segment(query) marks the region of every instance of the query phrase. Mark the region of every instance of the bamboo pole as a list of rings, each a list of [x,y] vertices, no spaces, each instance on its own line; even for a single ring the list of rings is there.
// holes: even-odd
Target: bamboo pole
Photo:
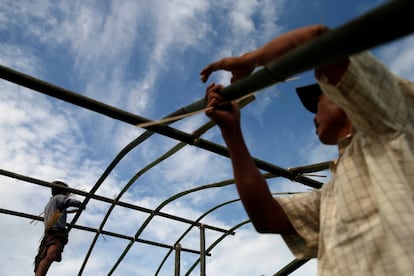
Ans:
[[[101,230],[94,228],[86,226],[80,225],[72,225],[72,227],[76,229],[93,233],[97,233],[117,238],[131,241],[164,248],[169,249],[173,249],[176,247],[173,245],[171,245],[138,238],[138,239],[134,237],[113,232],[105,230]],[[18,212],[11,210],[0,208],[0,214],[4,214],[9,215],[25,218],[33,220],[43,221],[45,218],[21,212]],[[197,250],[185,248],[181,248],[182,251],[199,255],[202,253]],[[210,254],[207,255],[210,256]]]
[[[290,274],[310,260],[308,259],[295,259],[289,263],[284,267],[272,276],[285,276]]]
[[[103,202],[127,208],[145,213],[157,215],[164,218],[173,220],[197,226],[200,226],[201,223],[188,219],[174,215],[154,210],[136,205],[130,203],[119,201],[106,197],[86,192],[76,189],[68,187],[64,189],[71,193],[90,198]],[[6,170],[0,169],[0,175],[12,178],[17,179],[34,184],[46,187],[52,187],[57,185],[45,181],[30,177],[19,174]],[[210,225],[205,224],[204,226],[209,229],[227,234],[232,232],[230,232],[226,229],[221,228]]]
[[[117,108],[76,93],[14,70],[10,68],[0,65],[0,77],[7,80],[50,96],[99,113],[123,122],[134,125],[152,121],[148,119]],[[173,128],[166,125],[155,125],[147,128],[149,130],[163,135],[167,137],[181,141],[223,156],[229,157],[228,151],[225,147]],[[258,159],[254,159],[258,168],[300,183],[315,188],[320,188],[322,183],[306,177],[297,177],[292,172],[264,161]],[[149,135],[153,133],[145,132]]]
[[[290,77],[325,64],[331,63],[340,59],[400,38],[414,32],[414,25],[409,20],[412,16],[414,8],[414,1],[410,0],[398,0],[389,2],[337,28],[323,34],[319,37],[290,51],[249,76],[242,79],[230,85],[225,87],[219,92],[225,100],[231,100],[236,99],[245,95],[265,88],[278,82],[282,82]],[[182,108],[186,112],[192,112],[204,108],[206,103],[204,98],[192,104]]]

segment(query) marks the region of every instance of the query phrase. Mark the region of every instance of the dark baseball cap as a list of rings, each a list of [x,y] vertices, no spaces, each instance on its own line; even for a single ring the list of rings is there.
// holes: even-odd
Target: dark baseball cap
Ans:
[[[319,85],[317,84],[312,84],[310,85],[304,86],[296,88],[296,91],[304,107],[309,111],[313,113],[317,112],[318,99],[321,94],[322,96],[322,90],[321,90]]]

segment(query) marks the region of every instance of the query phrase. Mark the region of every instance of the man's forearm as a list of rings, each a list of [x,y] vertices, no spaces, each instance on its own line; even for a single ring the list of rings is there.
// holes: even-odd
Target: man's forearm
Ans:
[[[267,43],[261,47],[255,50],[245,54],[245,58],[249,59],[251,64],[252,64],[256,67],[263,66],[271,62],[276,59],[280,56],[305,43],[319,36],[330,29],[325,26],[321,25],[313,25],[296,29],[292,31],[287,32],[271,40]]]
[[[223,136],[229,151],[233,168],[233,171],[237,189],[245,209],[253,224],[258,232],[267,233],[277,233],[281,234],[288,233],[294,233],[294,230],[289,220],[281,207],[271,194],[266,181],[258,169],[248,150],[243,138],[240,127],[230,131],[226,130],[222,131]]]

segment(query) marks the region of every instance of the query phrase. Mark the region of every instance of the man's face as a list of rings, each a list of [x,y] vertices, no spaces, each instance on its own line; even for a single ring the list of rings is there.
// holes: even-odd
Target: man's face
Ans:
[[[325,95],[321,95],[318,100],[318,107],[317,112],[314,118],[315,128],[316,126],[316,132],[321,142],[325,144],[332,145],[337,144],[338,140],[351,132],[352,129],[351,124],[347,116],[343,110],[334,103],[327,97]]]

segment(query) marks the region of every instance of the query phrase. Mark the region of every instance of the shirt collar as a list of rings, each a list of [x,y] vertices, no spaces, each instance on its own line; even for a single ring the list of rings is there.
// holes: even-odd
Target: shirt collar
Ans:
[[[345,136],[339,139],[338,143],[337,144],[340,157],[344,152],[346,148],[350,143],[353,137],[353,133],[350,133]]]
[[[336,160],[331,161],[330,166],[331,173],[335,173],[336,172],[336,168],[340,158],[345,151],[345,150],[352,140],[353,136],[353,133],[350,133],[345,136],[339,139],[339,140],[337,144],[338,148],[339,156]]]

